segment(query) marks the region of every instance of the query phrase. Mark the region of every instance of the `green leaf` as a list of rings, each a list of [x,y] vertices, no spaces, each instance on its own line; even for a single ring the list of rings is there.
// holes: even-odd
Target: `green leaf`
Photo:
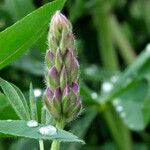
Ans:
[[[18,94],[16,90],[10,83],[6,81],[1,78],[0,79],[0,85],[3,91],[7,97],[9,101],[9,102],[15,111],[16,113],[20,118],[21,119],[25,120],[29,120],[30,118],[29,114],[27,112],[27,110],[26,110],[24,105],[21,99],[20,94]]]
[[[72,123],[71,130],[71,132],[76,134],[78,136],[84,138],[86,134],[89,127],[96,116],[98,112],[96,108],[94,107],[90,107],[90,109],[86,109],[86,111],[84,115],[80,120],[80,118],[76,120]]]
[[[39,133],[39,129],[45,125],[40,124],[36,127],[32,128],[27,126],[27,121],[17,120],[10,121],[4,120],[2,121],[1,119],[0,124],[0,133],[4,134],[9,135],[20,137],[31,138],[31,139],[35,139],[40,140],[38,139],[49,140],[55,140],[53,139],[59,140],[63,142],[78,142],[83,144],[85,143],[76,136],[71,133],[70,133],[66,131],[57,129],[57,130],[56,134],[52,135],[42,135]]]
[[[146,50],[135,60],[133,64],[126,69],[124,73],[123,72],[119,79],[114,86],[114,89],[108,94],[106,94],[104,99],[102,100],[111,101],[113,103],[120,116],[128,127],[133,130],[144,130],[148,124],[150,120],[150,111],[149,113],[150,105],[150,54],[149,50]]]
[[[112,100],[120,94],[124,92],[128,89],[133,87],[136,84],[137,80],[140,80],[145,77],[149,75],[145,74],[144,75],[144,70],[142,73],[142,71],[145,66],[145,64],[149,62],[150,60],[149,53],[150,53],[147,49],[146,51],[142,52],[134,62],[131,66],[130,66],[121,74],[119,79],[118,80],[114,85],[114,86],[113,90],[109,93],[105,95],[104,96],[101,101],[108,101]],[[148,68],[150,68],[149,65]],[[150,75],[150,72],[149,73]]]
[[[18,119],[18,118],[15,112],[12,108],[10,104],[9,103],[7,98],[4,94],[0,93],[0,120],[13,119]]]
[[[28,116],[30,116],[29,109],[26,98],[25,97],[19,88],[13,84],[12,85],[16,91],[20,98],[24,106]]]
[[[56,1],[49,3],[31,13],[13,25],[2,32],[0,34],[0,46],[1,44],[0,51],[1,52],[0,59],[0,69],[1,69],[13,61],[20,56],[32,46],[35,41],[39,39],[42,34],[48,29],[48,24],[53,13],[57,10],[62,8],[65,2],[65,0],[56,0]]]
[[[38,121],[37,107],[36,103],[36,99],[34,95],[32,83],[30,85],[29,97],[30,101],[30,111],[31,119],[33,120],[37,120]]]
[[[44,75],[44,66],[43,62],[40,61],[35,58],[31,52],[30,54],[24,55],[18,59],[13,63],[12,62],[12,66],[16,68],[25,72],[27,72],[35,75],[42,76]],[[36,52],[37,54],[37,49]]]
[[[141,130],[145,129],[145,128],[149,121],[150,117],[150,111],[146,116],[146,111],[150,109],[150,103],[145,105],[145,100],[147,100],[147,96],[150,100],[150,93],[149,95],[150,90],[150,86],[149,86],[148,82],[144,81],[139,81],[135,86],[128,90],[124,93],[123,93],[118,97],[113,102],[117,111],[118,111],[120,116],[128,127],[133,130]]]
[[[35,9],[34,5],[33,5],[31,0],[25,0],[27,1],[21,0],[11,0],[11,1],[9,0],[5,0],[5,2],[2,8],[8,12],[12,17],[14,21],[16,21],[20,19]]]

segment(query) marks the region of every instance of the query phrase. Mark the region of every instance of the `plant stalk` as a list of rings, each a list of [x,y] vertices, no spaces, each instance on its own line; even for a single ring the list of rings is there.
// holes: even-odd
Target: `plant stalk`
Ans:
[[[115,142],[119,150],[132,150],[132,143],[130,131],[128,129],[121,119],[120,117],[114,109],[115,108],[111,107],[110,108],[106,110],[103,112],[104,118],[106,121],[108,127]]]
[[[99,49],[100,57],[102,61],[103,66],[104,66],[108,69],[112,71],[114,71],[118,70],[119,64],[118,66],[118,61],[116,52],[114,48],[114,44],[112,38],[110,27],[110,19],[109,21],[110,9],[108,7],[108,3],[105,3],[105,1],[100,1],[98,4],[97,8],[94,14],[93,15],[93,20],[95,24],[97,30],[98,38]]]
[[[132,47],[130,42],[129,41],[126,37],[121,29],[121,28],[115,16],[113,15],[111,15],[110,18],[111,31],[113,36],[116,43],[119,48],[121,54],[124,60],[127,65],[131,64],[135,59],[136,57],[136,55]]]
[[[60,141],[58,140],[53,140],[51,147],[51,149],[49,150],[59,150],[60,148]],[[62,120],[57,122],[56,123],[56,128],[61,129],[65,128],[64,127],[64,120]]]
[[[39,140],[39,146],[40,150],[44,150],[44,144],[43,140]]]

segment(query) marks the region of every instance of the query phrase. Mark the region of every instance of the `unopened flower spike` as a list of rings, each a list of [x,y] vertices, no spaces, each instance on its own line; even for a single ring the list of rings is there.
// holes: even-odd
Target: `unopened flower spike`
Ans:
[[[74,37],[72,31],[72,26],[69,20],[59,11],[57,11],[52,18],[51,22],[50,23],[50,27],[48,37],[48,45],[49,47],[46,53],[45,60],[46,67],[46,71],[45,75],[47,80],[46,81],[47,87],[45,91],[45,95],[44,98],[45,104],[50,112],[54,118],[56,122],[63,120],[64,124],[71,121],[75,118],[76,118],[79,113],[81,109],[81,102],[79,94],[79,82],[78,84],[79,76],[79,66],[74,50],[75,52]]]

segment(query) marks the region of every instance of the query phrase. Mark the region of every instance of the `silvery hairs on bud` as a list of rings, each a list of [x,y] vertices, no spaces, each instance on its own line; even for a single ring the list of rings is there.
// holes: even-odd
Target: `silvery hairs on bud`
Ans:
[[[44,101],[47,108],[56,121],[59,120],[63,120],[67,123],[74,119],[79,113],[81,109],[81,102],[79,94],[79,86],[78,82],[79,78],[79,65],[74,51],[75,47],[74,42],[74,37],[72,31],[72,26],[69,20],[59,11],[57,11],[52,18],[48,35],[48,44],[49,48],[46,53],[45,60],[46,67],[45,71],[46,85],[47,87],[45,91],[44,97]]]

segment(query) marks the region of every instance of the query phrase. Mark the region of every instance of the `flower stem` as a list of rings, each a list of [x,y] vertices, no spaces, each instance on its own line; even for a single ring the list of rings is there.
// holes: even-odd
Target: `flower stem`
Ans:
[[[40,150],[44,150],[44,144],[43,140],[39,140],[39,146]]]
[[[59,150],[60,146],[60,141],[58,140],[53,140],[51,147],[51,149],[49,150]],[[56,128],[61,129],[65,128],[64,127],[64,121],[62,120],[58,122],[56,122]]]

